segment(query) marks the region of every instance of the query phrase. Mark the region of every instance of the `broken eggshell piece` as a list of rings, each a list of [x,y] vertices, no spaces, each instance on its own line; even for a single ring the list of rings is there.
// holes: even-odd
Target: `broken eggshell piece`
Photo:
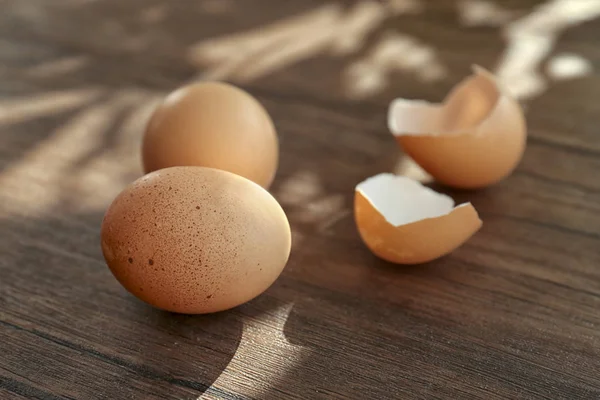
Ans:
[[[526,142],[526,123],[520,104],[502,91],[491,73],[478,66],[473,66],[474,73],[451,91],[442,104],[432,104],[417,100],[395,99],[390,106],[388,116],[388,127],[406,153],[426,171],[438,181],[449,186],[466,189],[481,188],[495,183],[506,177],[516,168],[524,153]]]
[[[383,173],[367,179],[356,186],[354,211],[356,224],[363,242],[377,256],[392,263],[403,264],[418,264],[431,261],[450,253],[461,245],[480,229],[482,223],[474,207],[468,202],[455,207],[454,202],[450,197],[436,192],[412,179],[387,173]]]

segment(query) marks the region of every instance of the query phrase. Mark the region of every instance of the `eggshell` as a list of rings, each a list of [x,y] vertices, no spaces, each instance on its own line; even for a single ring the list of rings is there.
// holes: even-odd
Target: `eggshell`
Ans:
[[[467,189],[481,188],[496,183],[509,175],[518,165],[523,155],[526,144],[526,124],[522,110],[518,102],[503,92],[491,74],[482,68],[474,66],[474,74],[451,91],[443,104],[431,104],[421,101],[398,99],[394,100],[389,108],[388,122],[389,128],[405,152],[438,181],[449,186]]]
[[[266,188],[272,183],[278,166],[278,138],[272,121],[266,110],[256,99],[246,92],[229,84],[217,82],[201,82],[185,86],[171,93],[156,109],[149,122],[143,138],[142,147],[142,157],[145,173],[173,166],[199,166],[210,167],[229,171],[247,178]]]
[[[285,213],[275,199],[263,188],[247,179],[225,171],[201,167],[173,167],[153,172],[132,183],[117,196],[106,212],[101,229],[101,241],[103,253],[110,270],[125,288],[140,299],[160,309],[186,314],[209,313],[232,308],[250,300],[265,291],[281,273],[288,259],[291,246],[291,232]]]
[[[474,207],[469,202],[456,207],[450,197],[436,192],[409,178],[383,173],[370,178],[356,186],[354,211],[356,224],[363,242],[377,256],[392,263],[403,264],[419,264],[434,260],[452,252],[478,231],[482,224]]]

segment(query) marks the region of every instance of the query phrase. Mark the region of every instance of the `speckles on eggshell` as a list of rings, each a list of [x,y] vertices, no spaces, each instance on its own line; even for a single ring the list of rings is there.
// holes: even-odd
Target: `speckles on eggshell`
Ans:
[[[127,200],[129,191],[137,193],[131,201],[117,201],[111,207],[103,234],[112,236],[106,243],[115,251],[115,260],[109,262],[115,275],[124,277],[123,285],[135,294],[143,288],[143,300],[155,306],[171,311],[186,313],[201,313],[218,311],[233,307],[254,297],[270,286],[285,264],[289,251],[289,226],[279,205],[266,191],[244,179],[222,171],[199,168],[176,167],[152,173],[150,177],[135,182],[125,190]],[[128,258],[136,259],[135,268],[124,268],[129,265]],[[148,264],[152,268],[142,268]]]

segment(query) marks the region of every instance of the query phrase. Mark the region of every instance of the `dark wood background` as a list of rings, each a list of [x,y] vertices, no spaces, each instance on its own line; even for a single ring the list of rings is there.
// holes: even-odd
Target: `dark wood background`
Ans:
[[[464,16],[485,2],[440,0],[386,1],[99,0],[0,0],[0,399],[600,399],[600,169],[600,8],[597,0],[496,1],[479,25]],[[281,165],[272,191],[287,211],[295,238],[291,258],[281,278],[261,297],[236,309],[211,316],[173,315],[152,309],[125,292],[106,268],[99,248],[99,221],[112,198],[141,172],[138,150],[140,135],[149,112],[166,92],[199,76],[234,82],[258,97],[270,111],[281,138]],[[479,233],[451,255],[421,267],[398,267],[376,259],[361,243],[352,218],[353,187],[366,177],[385,171],[406,171],[409,164],[385,127],[387,104],[397,96],[439,101],[454,84],[469,74],[473,62],[497,72],[525,105],[529,127],[528,150],[516,173],[498,185],[476,192],[459,192],[437,187],[460,201],[472,201],[485,223]],[[387,60],[378,49],[390,41],[398,46]]]

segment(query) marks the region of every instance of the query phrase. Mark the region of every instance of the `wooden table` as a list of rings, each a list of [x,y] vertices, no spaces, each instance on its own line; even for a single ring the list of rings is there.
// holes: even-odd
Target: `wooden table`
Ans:
[[[470,2],[443,0],[384,1],[100,0],[0,0],[0,399],[600,399],[600,132],[600,6],[596,0],[520,1]],[[281,165],[272,191],[287,212],[295,239],[290,261],[280,279],[264,295],[236,309],[209,316],[174,315],[152,309],[124,291],[106,267],[99,247],[99,225],[108,203],[128,183],[140,176],[139,140],[150,110],[167,92],[196,78],[221,79],[236,83],[258,97],[271,113],[281,138]],[[528,150],[517,171],[505,181],[480,192],[461,192],[435,187],[461,201],[472,201],[484,222],[482,230],[453,254],[424,266],[398,267],[376,259],[359,240],[352,214],[354,186],[364,178],[385,171],[420,175],[394,142],[386,127],[387,104],[398,96],[438,101],[469,72],[472,63],[491,69],[525,107],[529,128]]]

